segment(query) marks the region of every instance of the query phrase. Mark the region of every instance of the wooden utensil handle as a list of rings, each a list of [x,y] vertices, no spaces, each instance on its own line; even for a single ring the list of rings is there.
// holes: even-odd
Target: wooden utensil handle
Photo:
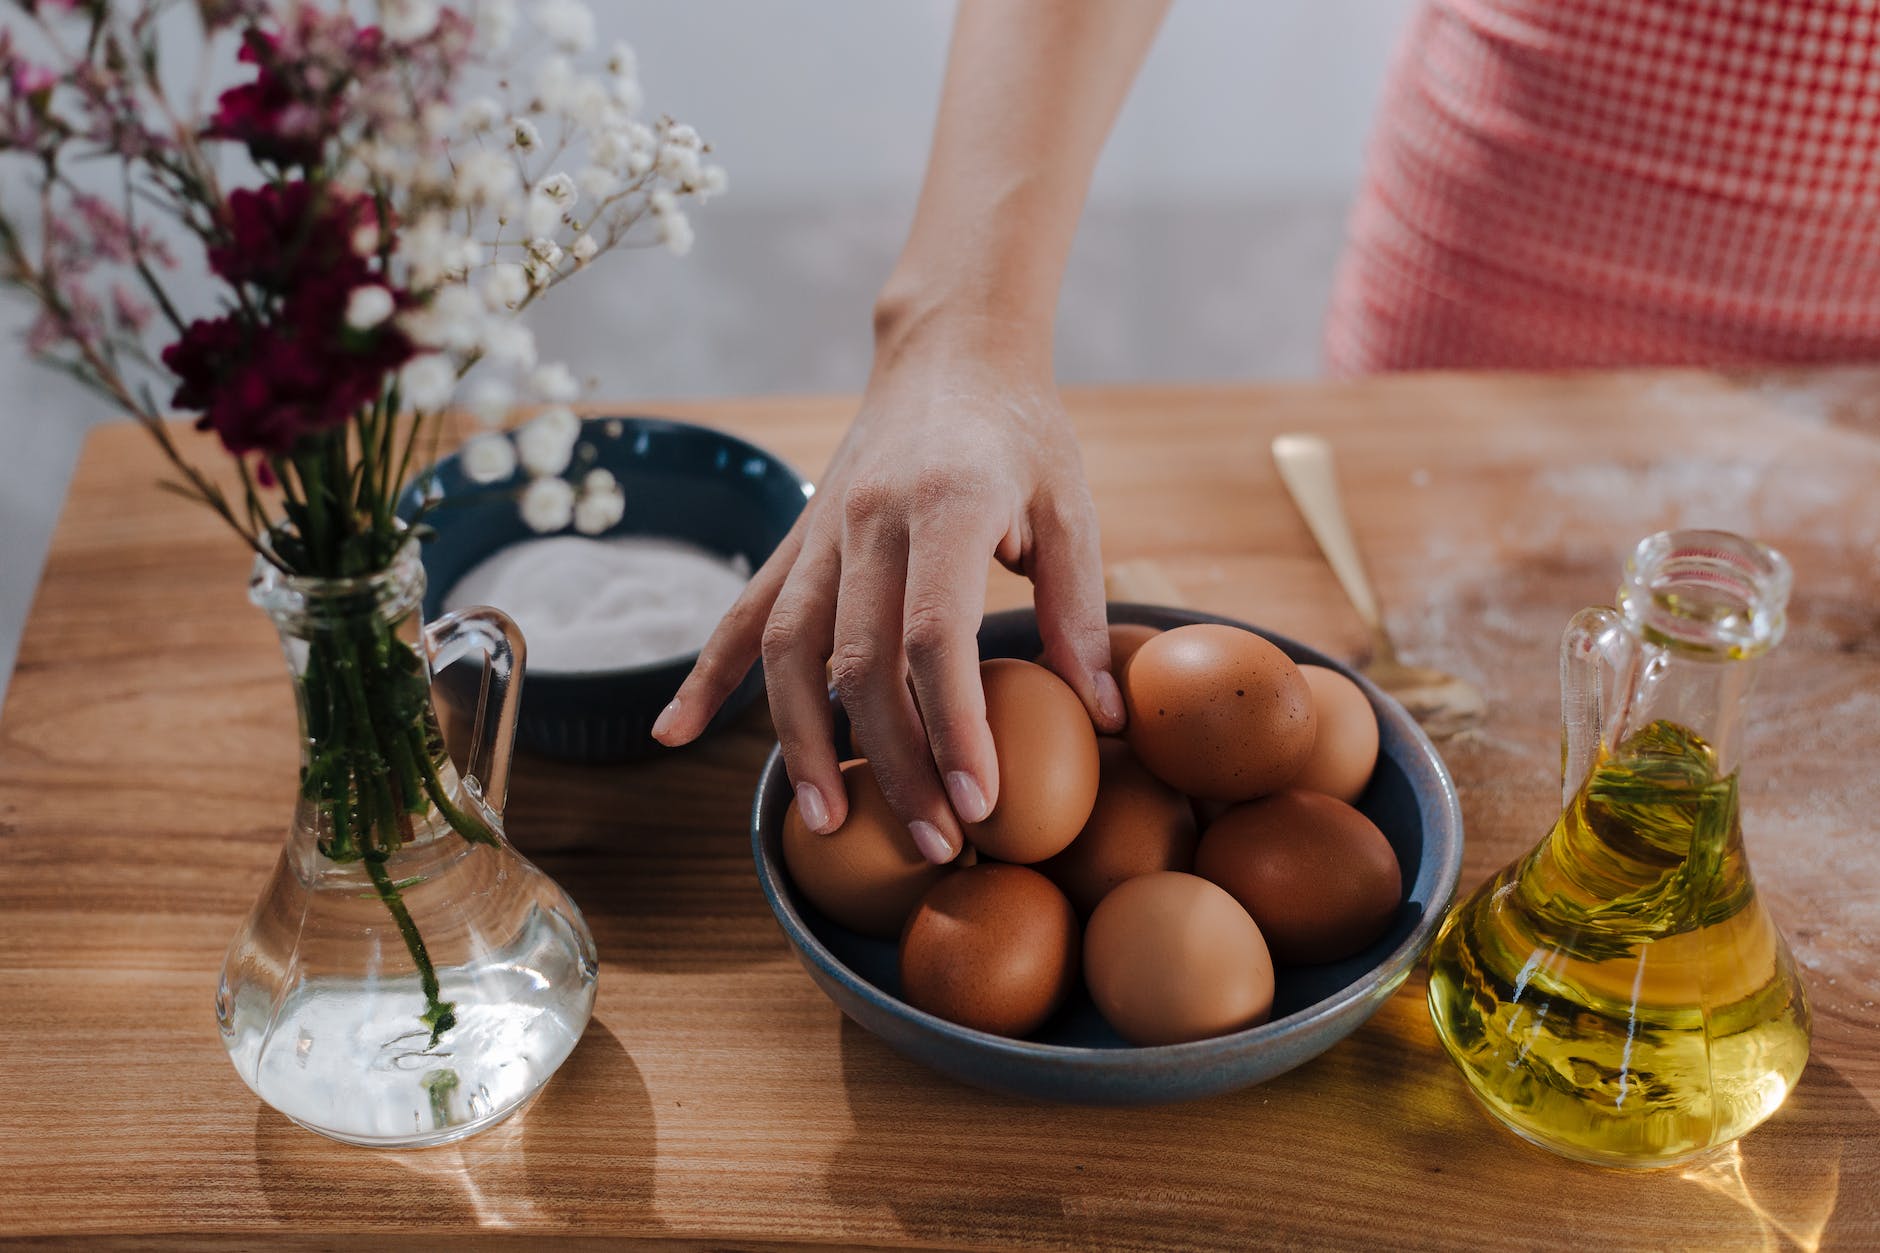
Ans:
[[[1282,480],[1332,570],[1361,619],[1380,644],[1386,643],[1375,595],[1365,571],[1339,494],[1331,448],[1322,437],[1287,433],[1274,438],[1272,452]]]

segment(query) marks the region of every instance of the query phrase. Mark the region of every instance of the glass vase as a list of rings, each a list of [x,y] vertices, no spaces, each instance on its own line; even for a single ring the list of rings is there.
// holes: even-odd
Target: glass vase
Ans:
[[[297,1124],[335,1139],[368,1146],[407,1147],[448,1143],[487,1128],[528,1103],[572,1051],[592,1013],[598,965],[592,936],[570,896],[507,843],[501,822],[524,656],[514,624],[494,609],[469,609],[420,626],[424,575],[414,540],[383,573],[355,579],[300,579],[258,560],[250,594],[279,630],[298,701],[302,754],[298,800],[283,851],[261,896],[228,950],[215,1003],[222,1036],[237,1071],[261,1099]],[[474,653],[482,655],[482,687],[463,775],[446,754],[430,692],[431,671]]]

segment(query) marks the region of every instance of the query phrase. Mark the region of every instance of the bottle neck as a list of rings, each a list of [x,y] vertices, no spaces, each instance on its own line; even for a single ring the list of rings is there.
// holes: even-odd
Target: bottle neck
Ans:
[[[1696,735],[1713,751],[1715,772],[1721,777],[1736,773],[1751,692],[1759,662],[1755,658],[1731,659],[1701,658],[1643,639],[1635,650],[1629,673],[1621,676],[1622,699],[1612,718],[1609,742],[1616,747],[1656,722],[1669,722]]]
[[[1784,557],[1770,548],[1728,532],[1691,530],[1659,533],[1642,541],[1627,562],[1618,596],[1619,608],[1634,644],[1617,690],[1622,695],[1609,725],[1609,742],[1615,747],[1656,722],[1670,723],[1697,736],[1710,748],[1719,777],[1736,773],[1748,701],[1759,659],[1781,641],[1792,574]]]

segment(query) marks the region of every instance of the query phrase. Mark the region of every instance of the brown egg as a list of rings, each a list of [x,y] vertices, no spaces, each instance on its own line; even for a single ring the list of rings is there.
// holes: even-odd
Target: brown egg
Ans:
[[[850,809],[842,825],[830,835],[816,834],[804,824],[793,800],[785,814],[781,843],[784,862],[794,884],[821,912],[840,925],[873,937],[898,937],[907,918],[926,891],[964,860],[947,866],[935,866],[920,855],[906,826],[892,813],[867,761],[858,759],[841,764]]]
[[[1207,828],[1196,853],[1196,872],[1224,888],[1256,919],[1276,960],[1283,965],[1337,961],[1365,949],[1388,929],[1403,899],[1401,870],[1388,840],[1369,819],[1342,801],[1317,793],[1291,789],[1231,809]]]
[[[996,807],[984,822],[964,826],[966,839],[983,854],[1012,863],[1035,863],[1058,853],[1072,841],[1088,819],[1095,802],[1099,779],[1098,740],[1086,709],[1071,688],[1048,669],[1020,659],[994,659],[980,663],[987,718],[997,756],[999,779]]]
[[[1141,624],[1118,623],[1109,625],[1111,653],[1111,673],[1120,679],[1136,652],[1150,639],[1162,633],[1160,629]]]
[[[1303,664],[1298,668],[1312,691],[1317,731],[1311,755],[1288,786],[1323,793],[1348,803],[1354,803],[1367,785],[1375,766],[1379,750],[1379,726],[1369,700],[1355,682],[1333,669]]]
[[[1104,736],[1099,745],[1101,775],[1095,806],[1088,822],[1069,848],[1035,866],[1062,889],[1080,915],[1087,916],[1113,887],[1131,877],[1160,870],[1191,870],[1198,831],[1190,802],[1144,769],[1122,740]]]
[[[1284,787],[1304,764],[1311,751],[1316,729],[1310,689],[1298,668],[1277,647],[1249,631],[1223,625],[1197,624],[1172,629],[1144,643],[1133,658],[1123,684],[1128,713],[1127,739],[1144,765],[1164,781],[1190,796],[1231,801],[1250,799]]]
[[[1275,972],[1259,927],[1225,890],[1192,874],[1157,872],[1129,879],[1106,896],[1090,918],[1084,937],[1084,974],[1094,1002],[1111,1025],[1130,1042],[1144,1046],[1179,1043],[1220,1035],[1262,1023],[1271,1012]]]
[[[1143,624],[1127,623],[1113,623],[1108,626],[1111,654],[1110,672],[1119,679],[1133,654],[1148,639],[1161,633],[1160,629]],[[1042,666],[1047,664],[1044,654],[1040,653],[1033,660]]]
[[[954,872],[935,885],[917,905],[900,943],[902,998],[918,1008],[964,1026],[1005,1036],[1022,1037],[1042,1025],[1063,1003],[1076,985],[1080,944],[1078,921],[1067,898],[1041,874],[1024,866],[986,864]]]

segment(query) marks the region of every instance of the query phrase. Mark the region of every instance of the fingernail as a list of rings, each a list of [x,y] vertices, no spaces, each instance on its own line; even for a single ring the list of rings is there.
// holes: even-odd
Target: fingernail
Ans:
[[[679,710],[680,702],[676,697],[667,704],[656,719],[651,729],[652,738],[663,741],[664,736],[670,732]]]
[[[937,826],[924,820],[915,820],[909,824],[910,834],[923,857],[935,864],[945,864],[953,858],[955,851]]]
[[[1095,676],[1094,683],[1099,711],[1114,726],[1121,727],[1126,719],[1125,707],[1120,690],[1113,676],[1108,671],[1099,671]]]
[[[991,809],[984,792],[972,775],[964,771],[953,771],[946,774],[944,782],[951,803],[959,818],[968,823],[982,822],[989,814]]]
[[[796,790],[796,798],[800,814],[804,822],[811,830],[820,834],[828,834],[830,830],[830,815],[821,791],[814,784],[803,783]]]

